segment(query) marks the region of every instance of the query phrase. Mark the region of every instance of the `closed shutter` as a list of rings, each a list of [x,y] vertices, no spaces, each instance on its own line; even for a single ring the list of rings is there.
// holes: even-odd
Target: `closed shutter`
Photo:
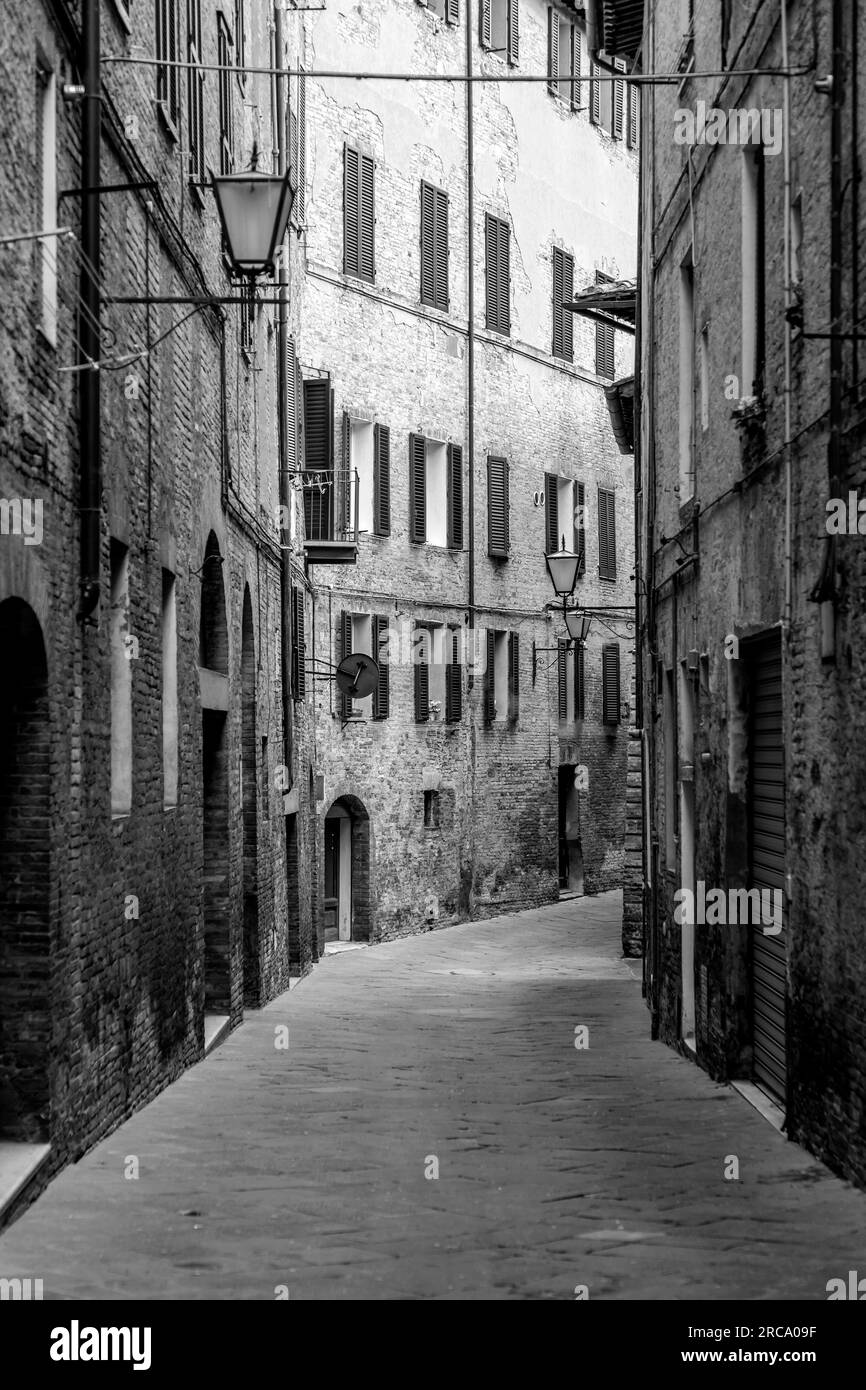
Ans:
[[[292,660],[292,684],[295,701],[301,701],[305,698],[306,688],[306,655],[304,594],[296,587],[292,587],[292,627],[293,637]]]
[[[615,359],[615,347],[614,330],[612,326],[607,324],[596,323],[596,375],[612,379],[614,375]]]
[[[446,665],[446,722],[458,722],[462,716],[462,665],[459,659],[461,635],[460,629],[448,629],[448,653],[449,659]]]
[[[415,720],[420,723],[429,721],[429,655],[430,635],[428,629],[417,628],[416,633],[416,641],[414,653],[414,682]]]
[[[611,580],[616,579],[615,498],[615,494],[611,491],[599,487],[598,494],[599,550],[599,578]]]
[[[445,13],[446,21],[451,24],[457,24],[459,20],[459,0],[445,0]],[[468,4],[472,0],[467,0]]]
[[[590,84],[589,111],[590,121],[596,125],[600,124],[600,84],[597,79],[599,69],[597,64],[593,59],[590,64],[590,75],[591,79]]]
[[[778,935],[764,934],[761,924],[752,926],[752,1015],[754,1079],[784,1103],[787,1072],[786,1014],[787,924],[785,913],[785,769],[782,692],[782,663],[780,639],[777,635],[756,647],[750,660],[751,694],[749,756],[748,840],[750,888],[782,891],[783,925]]]
[[[558,716],[560,721],[567,721],[568,713],[567,668],[568,643],[560,638],[557,645],[558,708]]]
[[[374,177],[374,163],[371,157],[361,155],[360,202],[359,219],[360,227],[359,276],[372,282],[375,277],[374,238],[375,214]]]
[[[448,494],[447,501],[448,523],[448,544],[451,549],[463,549],[463,455],[462,446],[455,444],[448,444]]]
[[[508,465],[506,459],[492,457],[488,459],[488,555],[497,558],[507,558],[509,551],[509,506]]]
[[[411,434],[409,444],[409,540],[416,543],[424,543],[426,539],[426,440],[421,436]]]
[[[298,399],[297,386],[297,361],[295,351],[294,340],[288,336],[286,354],[286,377],[285,381],[286,399],[286,446],[287,468],[291,474],[300,468]]]
[[[558,518],[558,480],[556,475],[545,474],[545,516],[546,538],[546,553],[552,553],[560,549],[560,540]]]
[[[304,434],[304,466],[306,473],[319,473],[319,478],[308,481],[304,487],[305,522],[307,539],[330,539],[333,534],[334,507],[333,490],[333,392],[328,378],[303,380]]]
[[[296,184],[297,179],[298,157],[298,144],[299,136],[297,112],[289,107],[288,112],[288,159],[292,178]],[[292,221],[296,220],[298,208],[298,200],[296,195],[292,209]]]
[[[374,615],[372,619],[372,634],[373,656],[379,667],[378,679],[373,691],[372,702],[372,716],[374,720],[381,720],[389,716],[389,655],[387,638],[389,625],[388,618]]]
[[[564,252],[559,248],[553,247],[553,355],[568,361],[573,361],[573,320],[571,312],[564,308],[564,303],[573,300],[573,284],[574,262],[572,256]]]
[[[576,721],[585,719],[585,687],[584,648],[578,641],[575,645],[574,660],[574,717]]]
[[[482,47],[489,49],[491,46],[491,0],[481,0],[479,21],[480,33],[480,43]]]
[[[563,357],[563,254],[559,248],[553,247],[553,356]]]
[[[511,632],[508,638],[508,717],[510,722],[516,722],[519,715],[519,634]]]
[[[421,287],[420,294],[421,302],[428,305],[435,305],[435,262],[434,245],[435,223],[435,189],[430,185],[422,181],[421,186]]]
[[[557,12],[552,6],[548,6],[548,90],[553,96],[558,94],[559,50],[559,18]]]
[[[602,652],[602,719],[604,724],[617,724],[620,720],[620,650],[618,644],[604,645]]]
[[[304,77],[298,76],[298,111],[297,122],[298,126],[297,145],[297,190],[294,209],[297,223],[302,226],[305,222],[306,201],[306,82]],[[303,73],[303,68],[298,70]]]
[[[495,720],[496,711],[495,692],[495,631],[488,629],[485,634],[486,656],[483,690],[483,717],[485,723],[490,724]]]
[[[486,297],[486,324],[488,328],[495,331],[498,327],[498,239],[497,220],[488,213],[485,219],[485,275]]]
[[[574,80],[572,84],[572,109],[579,110],[584,106],[583,87],[579,80],[582,73],[582,35],[580,29],[573,25],[572,32],[573,54],[573,68]]]
[[[628,125],[627,142],[630,148],[636,148],[638,144],[638,132],[640,89],[635,83],[629,83],[628,88]]]
[[[617,139],[622,139],[623,133],[623,128],[625,85],[622,80],[617,80],[613,82],[613,95],[612,136]],[[620,71],[626,71],[626,65],[621,59],[617,59],[614,66]]]
[[[507,42],[508,52],[508,60],[511,65],[517,64],[519,57],[519,0],[508,0],[508,38]]]
[[[340,615],[339,632],[339,640],[340,646],[339,661],[352,653],[352,615],[343,610]],[[349,718],[353,712],[353,698],[340,691],[341,712],[343,719]]]
[[[359,171],[360,157],[358,151],[346,145],[344,149],[344,274],[357,276],[359,272]]]
[[[390,428],[377,423],[374,427],[374,528],[375,534],[382,536],[390,535]]]
[[[447,311],[449,305],[448,282],[448,196],[442,189],[435,189],[435,224],[434,247],[435,263],[434,267],[435,307]]]
[[[582,575],[586,570],[585,485],[581,482],[574,482],[574,544],[575,552],[580,558],[577,572],[578,576]]]
[[[504,221],[498,221],[497,303],[498,307],[498,330],[505,335],[510,332],[510,226]]]

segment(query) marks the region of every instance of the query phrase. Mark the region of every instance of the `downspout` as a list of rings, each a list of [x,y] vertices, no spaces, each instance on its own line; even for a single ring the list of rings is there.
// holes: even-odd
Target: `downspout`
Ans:
[[[655,848],[657,813],[655,762],[658,699],[656,675],[657,645],[654,542],[656,514],[655,421],[655,256],[654,230],[656,225],[656,187],[654,153],[656,146],[656,105],[654,88],[648,86],[646,101],[650,141],[644,142],[644,110],[641,111],[641,159],[648,176],[646,194],[649,206],[649,218],[644,221],[649,230],[649,244],[645,261],[647,286],[647,318],[649,330],[646,336],[646,400],[648,424],[646,458],[641,458],[642,480],[646,501],[643,535],[645,547],[646,627],[646,643],[650,659],[650,717],[644,719],[644,737],[647,747],[646,767],[648,778],[647,804],[650,812],[646,825],[647,861],[653,869],[646,897],[649,920],[651,983],[649,998],[652,1038],[658,1038],[660,1029],[659,978],[661,951],[658,931],[659,857]],[[649,71],[656,71],[656,34],[654,17],[650,11],[648,19]]]
[[[859,144],[858,55],[859,0],[853,0],[852,12],[851,53],[851,148],[852,170],[851,193],[851,272],[852,328],[854,335],[851,348],[851,387],[852,403],[860,400],[859,345],[860,320],[859,309],[859,261],[860,257],[859,206],[859,186],[861,178]]]
[[[474,284],[474,132],[473,81],[466,82],[467,152],[467,210],[468,320],[467,343],[467,448],[468,470],[468,593],[469,629],[473,632],[475,625],[475,524],[474,489],[475,361]],[[465,4],[466,76],[471,79],[473,71],[473,6],[469,3]],[[470,668],[469,682],[471,688],[472,676]]]
[[[791,388],[792,326],[790,314],[786,312],[784,354],[784,437],[785,459],[785,539],[784,544],[785,590],[783,634],[789,640],[792,619],[793,557],[792,532]],[[791,214],[791,135],[790,78],[787,74],[789,63],[787,9],[787,0],[781,0],[780,7],[781,28],[781,62],[786,75],[783,80],[784,199],[783,209],[784,223],[784,265],[786,310],[790,310],[793,303],[792,279]]]
[[[80,291],[81,307],[78,323],[80,380],[78,437],[80,481],[80,594],[76,620],[90,624],[100,596],[101,446],[100,415],[100,373],[98,365],[101,353],[100,306],[101,251],[100,192],[84,191],[81,204],[81,258]],[[82,103],[82,189],[97,190],[100,183],[101,121],[100,0],[83,0],[80,65],[85,93]]]
[[[278,408],[280,528],[281,544],[280,594],[281,598],[281,676],[283,716],[284,762],[287,770],[288,788],[293,785],[292,755],[293,750],[292,701],[290,681],[292,641],[291,622],[291,491],[288,468],[288,392],[287,369],[288,345],[288,274],[284,240],[278,271],[277,347],[278,368],[277,372]],[[276,77],[276,112],[278,159],[277,172],[284,176],[287,166],[287,149],[286,91],[284,80]],[[276,55],[275,67],[282,66],[284,58],[282,5],[274,4],[274,43]]]

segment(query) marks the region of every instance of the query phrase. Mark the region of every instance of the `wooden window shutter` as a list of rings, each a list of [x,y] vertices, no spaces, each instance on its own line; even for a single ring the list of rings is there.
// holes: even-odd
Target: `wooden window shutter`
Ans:
[[[558,714],[560,721],[566,720],[568,713],[567,680],[567,657],[568,645],[566,641],[559,639],[557,646],[558,703]]]
[[[623,125],[625,85],[620,78],[612,83],[613,91],[612,114],[612,128],[611,133],[615,139],[622,139],[623,133]],[[622,60],[618,59],[614,63],[618,71],[625,71],[625,65]]]
[[[636,148],[638,144],[638,132],[640,88],[631,82],[628,86],[628,120],[627,143],[630,148]]]
[[[457,24],[459,20],[459,0],[445,0],[445,14],[446,22],[450,24]],[[466,1],[470,4],[470,0]]]
[[[599,70],[596,62],[592,60],[590,66],[590,88],[589,111],[590,120],[593,124],[600,125],[600,84],[597,78]]]
[[[447,311],[449,306],[448,275],[449,250],[448,239],[449,235],[448,220],[448,195],[442,190],[437,188],[434,192],[435,220],[434,243],[434,303],[437,308]]]
[[[448,547],[454,549],[462,550],[464,541],[463,518],[463,452],[461,444],[448,444],[448,471],[447,478],[448,486],[447,507],[448,529]]]
[[[602,652],[602,699],[603,707],[602,716],[604,724],[615,724],[620,722],[620,649],[618,644],[604,645]]]
[[[574,657],[574,717],[576,721],[583,720],[585,716],[585,687],[584,654],[585,650],[582,644],[576,642]]]
[[[563,253],[559,248],[553,247],[553,356],[562,357],[563,353]]]
[[[488,460],[488,555],[497,558],[507,558],[509,551],[509,504],[508,465],[505,459],[490,456]]]
[[[375,214],[374,161],[370,157],[361,155],[360,178],[359,226],[360,230],[359,261],[359,276],[372,282],[375,277]]]
[[[292,593],[292,628],[293,636],[292,659],[292,684],[295,700],[300,701],[305,698],[306,688],[306,652],[305,629],[305,612],[303,591],[293,586]]]
[[[558,13],[553,6],[548,6],[548,91],[554,96],[558,95],[559,47],[559,20]]]
[[[486,327],[495,331],[498,327],[498,253],[499,249],[497,221],[492,215],[486,213],[485,222],[485,272],[486,294]]]
[[[519,58],[519,0],[507,0],[508,7],[507,18],[507,28],[508,34],[507,38],[508,60],[511,65],[516,65]]]
[[[516,722],[519,715],[519,633],[511,632],[508,637],[508,675],[509,679],[508,696],[508,717],[510,722]]]
[[[312,480],[304,485],[304,500],[306,532],[307,539],[328,539],[332,537],[334,516],[333,475],[333,394],[329,378],[303,379],[304,445],[304,468],[306,472],[322,474],[321,481]]]
[[[580,29],[576,25],[572,25],[572,68],[573,78],[571,86],[572,95],[571,100],[572,110],[580,110],[582,106],[583,89],[579,80],[582,73],[582,37]]]
[[[559,550],[560,546],[558,515],[558,481],[556,476],[551,474],[545,474],[545,516],[546,538],[546,553],[551,553]]]
[[[411,433],[409,445],[409,540],[416,543],[424,543],[426,539],[426,440],[422,437]]]
[[[358,151],[346,145],[344,151],[344,274],[358,276],[359,272],[359,243],[360,157]]]
[[[615,356],[614,328],[608,324],[596,323],[596,374],[605,377],[612,379],[614,374]]]
[[[497,302],[498,330],[505,335],[510,332],[510,227],[506,221],[498,221]]]
[[[599,488],[598,497],[599,539],[599,578],[612,580],[616,578],[615,502],[615,493],[606,489]]]
[[[375,424],[374,429],[374,533],[383,536],[390,535],[390,429],[387,425]]]
[[[287,337],[285,386],[286,394],[286,441],[287,467],[290,472],[296,471],[300,466],[299,445],[299,420],[297,386],[297,362],[294,341],[291,337]]]
[[[568,310],[561,307],[560,312],[562,320],[562,357],[569,362],[573,360],[573,314]],[[562,253],[562,301],[566,303],[572,300],[574,296],[574,259],[570,254]]]
[[[580,558],[578,569],[578,575],[582,575],[586,568],[585,485],[581,482],[574,482],[574,546],[575,552]]]
[[[486,661],[484,674],[483,695],[483,713],[484,723],[491,724],[496,718],[495,699],[495,631],[488,629],[486,633]]]
[[[372,655],[379,665],[379,673],[377,683],[373,690],[372,703],[372,716],[374,720],[381,720],[388,717],[390,711],[389,698],[389,667],[387,641],[389,622],[388,618],[380,616],[372,616],[372,640],[373,650]]]
[[[479,21],[480,31],[480,43],[482,47],[490,49],[491,45],[491,0],[481,0]]]
[[[446,665],[446,722],[454,723],[462,718],[462,665],[459,660],[461,635],[460,629],[448,629],[448,654],[450,658]]]
[[[341,610],[339,631],[340,635],[340,660],[351,654],[352,650],[352,614]],[[340,691],[341,713],[344,720],[350,717],[353,711],[353,699],[349,696]]]
[[[435,189],[422,180],[421,187],[421,285],[420,294],[421,302],[428,305],[435,305],[435,256],[434,247],[435,225]]]
[[[341,522],[343,534],[347,534],[352,528],[352,505],[354,486],[355,481],[351,471],[351,419],[348,412],[344,411],[342,425],[342,453],[340,485]]]
[[[427,722],[429,718],[429,629],[417,628],[416,637],[420,635],[421,641],[416,643],[414,654],[414,682],[415,716],[416,723]]]
[[[295,202],[295,208],[296,220],[300,226],[305,222],[306,206],[306,80],[300,76],[298,80],[297,135],[297,169],[296,176],[297,190]]]

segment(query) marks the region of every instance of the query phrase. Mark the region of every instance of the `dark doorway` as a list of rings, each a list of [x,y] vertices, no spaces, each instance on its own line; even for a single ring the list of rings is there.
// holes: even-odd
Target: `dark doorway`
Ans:
[[[334,818],[325,820],[325,876],[324,899],[324,922],[325,942],[337,940],[339,936],[340,862],[340,845],[341,819]]]
[[[332,804],[325,818],[325,850],[323,910],[325,941],[365,941],[370,939],[371,925],[370,883],[371,873],[370,821],[363,803],[354,795],[346,794]]]
[[[558,828],[559,886],[562,891],[583,893],[583,865],[580,820],[579,792],[575,780],[576,767],[572,765],[563,765],[558,768]]]
[[[30,606],[14,597],[0,604],[0,1139],[32,1143],[47,1142],[49,1127],[50,981],[50,737],[46,656],[40,625]]]

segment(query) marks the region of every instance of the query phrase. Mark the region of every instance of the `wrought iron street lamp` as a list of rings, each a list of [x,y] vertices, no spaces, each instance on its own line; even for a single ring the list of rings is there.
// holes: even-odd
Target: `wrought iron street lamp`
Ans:
[[[256,154],[254,150],[251,169],[242,173],[217,175],[211,172],[211,182],[225,238],[228,255],[237,274],[252,281],[256,276],[273,272],[277,250],[283,240],[290,216],[295,194],[289,170],[283,175],[259,173],[256,168]]]
[[[566,608],[564,613],[566,626],[569,636],[577,645],[584,645],[588,637],[592,621],[591,617],[579,608],[570,609]]]
[[[564,606],[566,600],[573,593],[583,557],[578,553],[565,550],[564,536],[561,550],[545,554],[545,558],[548,571],[556,596],[562,599]]]

